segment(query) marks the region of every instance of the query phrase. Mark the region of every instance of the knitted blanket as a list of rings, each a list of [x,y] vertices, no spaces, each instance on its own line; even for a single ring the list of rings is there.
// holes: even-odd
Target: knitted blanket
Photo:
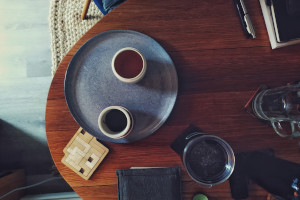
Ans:
[[[51,0],[50,2],[49,21],[51,41],[52,63],[52,75],[54,75],[57,69],[58,65],[66,54],[71,48],[82,36],[85,33],[104,16],[94,3],[92,0],[88,11],[87,16],[85,20],[81,20],[80,18],[83,8],[84,0]]]

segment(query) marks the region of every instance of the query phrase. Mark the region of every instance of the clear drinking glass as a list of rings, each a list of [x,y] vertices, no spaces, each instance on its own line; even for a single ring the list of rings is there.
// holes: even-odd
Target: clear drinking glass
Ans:
[[[252,106],[254,112],[257,117],[261,119],[270,121],[275,131],[279,136],[284,137],[290,137],[292,138],[300,136],[300,83],[292,85],[286,86],[271,89],[267,89],[262,91],[255,96]]]
[[[181,157],[186,170],[189,176],[202,187],[206,188],[210,188],[215,185],[220,184],[227,180],[233,172],[235,164],[235,158],[234,153],[232,149],[228,143],[219,137],[198,132],[193,132],[186,137],[184,143],[186,143],[183,150]]]

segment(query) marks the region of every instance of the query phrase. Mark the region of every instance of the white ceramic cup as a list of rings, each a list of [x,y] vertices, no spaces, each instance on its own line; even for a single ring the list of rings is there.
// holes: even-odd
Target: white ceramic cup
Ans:
[[[125,108],[121,106],[110,106],[101,111],[101,112],[98,118],[98,125],[102,133],[108,137],[115,139],[118,139],[123,138],[130,134],[133,128],[133,118],[131,113]]]
[[[127,83],[135,83],[141,80],[144,76],[145,75],[147,66],[145,57],[143,55],[140,51],[134,48],[130,47],[126,47],[121,49],[115,53],[113,57],[111,65],[112,65],[112,70],[115,76],[121,81]]]

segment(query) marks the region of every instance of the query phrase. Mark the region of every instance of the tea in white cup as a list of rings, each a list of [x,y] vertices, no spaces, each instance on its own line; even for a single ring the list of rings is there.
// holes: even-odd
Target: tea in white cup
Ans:
[[[108,137],[115,139],[118,139],[126,137],[132,130],[133,128],[133,118],[130,112],[125,108],[121,106],[111,106],[106,108],[105,108],[100,114],[98,118],[98,124],[100,129],[102,133]]]

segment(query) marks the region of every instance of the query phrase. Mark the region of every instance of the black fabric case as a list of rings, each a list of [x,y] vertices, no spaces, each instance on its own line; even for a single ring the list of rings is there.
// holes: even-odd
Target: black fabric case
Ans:
[[[272,194],[279,196],[284,199],[292,199],[294,191],[291,186],[294,179],[298,178],[300,181],[300,165],[289,161],[278,158],[272,155],[274,151],[270,149],[265,149],[267,150],[244,152],[238,153],[236,156],[236,164],[235,169],[230,179],[230,183],[232,195],[233,199],[243,199],[248,197],[248,179],[250,179]]]
[[[181,172],[180,167],[171,167],[169,168],[158,168],[136,169],[120,169],[116,171],[117,176],[118,188],[118,199],[121,200],[176,200],[182,200],[181,187]]]

